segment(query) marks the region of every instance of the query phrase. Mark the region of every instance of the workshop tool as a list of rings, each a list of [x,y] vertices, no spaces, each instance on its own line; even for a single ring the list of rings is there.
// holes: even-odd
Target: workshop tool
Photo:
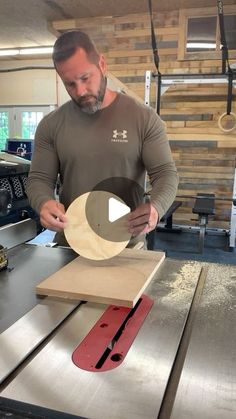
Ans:
[[[236,266],[212,264],[166,258],[156,272],[133,308],[89,302],[38,296],[34,290],[42,281],[59,272],[78,257],[72,249],[59,247],[51,248],[24,243],[36,235],[36,221],[24,220],[0,229],[1,244],[7,248],[10,269],[1,270],[0,278],[0,418],[11,416],[52,419],[92,418],[97,419],[161,419],[165,418],[180,419],[234,419],[236,410],[235,391],[236,376],[234,362],[236,311],[234,311]],[[129,253],[134,255],[132,272],[139,275],[142,250],[130,249]],[[89,263],[102,271],[107,261],[90,261]],[[201,275],[207,264],[208,268],[207,274]],[[151,259],[156,252],[147,252]],[[111,268],[110,281],[114,277]],[[129,293],[126,283],[123,289]]]
[[[37,219],[37,216],[29,204],[25,190],[30,164],[29,160],[3,152],[0,152],[0,227],[12,223],[16,223],[22,220],[29,218]]]
[[[145,294],[153,303],[125,355],[125,348],[119,346],[123,339],[130,338],[140,304],[129,318],[130,308],[122,308],[120,312],[111,306],[89,302],[59,300],[52,297],[42,298],[35,295],[35,287],[44,279],[75,259],[76,255],[71,249],[20,244],[8,250],[9,260],[13,270],[0,272],[0,305],[1,309],[0,326],[0,416],[13,414],[24,417],[64,418],[123,419],[163,419],[168,411],[164,401],[172,399],[171,418],[192,419],[206,418],[225,419],[234,419],[236,410],[235,393],[234,343],[235,337],[233,332],[236,319],[236,312],[232,309],[235,296],[236,267],[166,258],[145,290]],[[88,338],[92,343],[83,354],[92,357],[92,347],[97,353],[96,358],[95,371],[89,371],[73,361],[82,362],[80,347],[89,343]],[[177,363],[187,328],[188,332],[188,342],[180,371],[176,372]],[[200,285],[201,270],[209,265],[209,272]],[[119,319],[110,315],[110,311],[118,313]],[[110,362],[115,368],[103,370]],[[200,286],[202,295],[196,300]]]
[[[1,188],[0,191],[0,217],[5,216],[9,213],[10,210],[12,205],[12,201],[10,192],[8,190]]]
[[[5,216],[9,213],[11,206],[11,197],[10,192],[4,189],[0,189],[0,217]],[[7,252],[7,248],[3,246],[0,243],[0,270],[6,269],[8,264]]]
[[[1,245],[0,246],[0,270],[6,269],[8,264],[7,251],[7,249]]]

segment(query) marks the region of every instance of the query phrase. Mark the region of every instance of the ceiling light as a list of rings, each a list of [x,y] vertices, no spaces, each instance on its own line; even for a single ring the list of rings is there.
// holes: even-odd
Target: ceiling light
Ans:
[[[53,48],[52,46],[48,46],[46,47],[40,47],[24,48],[20,48],[4,49],[0,49],[0,56],[8,56],[25,55],[50,54],[53,52]]]
[[[19,53],[19,49],[3,49],[1,50],[0,48],[0,56],[11,56],[18,55]]]
[[[19,54],[22,55],[42,54],[48,54],[52,53],[53,49],[53,47],[37,47],[33,48],[23,48],[19,50]]]

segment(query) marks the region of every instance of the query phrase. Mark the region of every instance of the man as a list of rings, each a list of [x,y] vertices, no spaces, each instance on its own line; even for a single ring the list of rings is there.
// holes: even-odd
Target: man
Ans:
[[[48,115],[39,123],[35,137],[35,147],[27,187],[27,192],[31,205],[40,215],[41,224],[48,229],[59,232],[56,236],[57,243],[62,245],[66,244],[63,233],[66,223],[65,211],[74,199],[86,192],[92,191],[96,186],[110,179],[114,184],[112,192],[120,197],[119,190],[122,190],[122,198],[129,197],[132,211],[128,217],[128,231],[134,236],[150,232],[171,205],[176,195],[178,178],[165,132],[164,125],[154,110],[137,102],[128,96],[108,89],[106,77],[106,62],[104,56],[99,53],[87,34],[78,30],[63,33],[54,44],[53,59],[55,68],[72,100],[66,103]],[[144,185],[146,170],[149,176],[152,187],[150,203],[143,203],[143,196],[138,196],[122,182],[125,178],[141,186]],[[59,198],[59,203],[55,198],[54,190],[59,174],[61,184]],[[117,187],[116,179],[120,179],[122,187]]]

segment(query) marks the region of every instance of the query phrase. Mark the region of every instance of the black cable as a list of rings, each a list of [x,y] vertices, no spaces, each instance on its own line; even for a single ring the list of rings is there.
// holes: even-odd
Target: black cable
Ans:
[[[233,72],[231,71],[229,71],[228,76],[228,86],[227,103],[227,115],[229,115],[231,114],[232,106],[233,92],[232,94],[233,88]]]
[[[232,99],[233,77],[233,72],[230,66],[229,62],[229,58],[227,42],[225,34],[224,16],[223,5],[223,1],[221,0],[217,0],[218,12],[219,19],[220,33],[220,37],[222,52],[222,73],[224,74],[228,73],[228,84],[227,105],[227,115],[231,115],[232,103]],[[226,72],[226,62],[228,67]]]
[[[51,67],[47,66],[28,66],[26,67],[21,67],[6,69],[0,69],[0,73],[4,73],[13,72],[29,70],[54,70],[54,68],[52,65]]]
[[[220,34],[220,38],[222,53],[222,73],[225,74],[226,72],[226,62],[228,67],[228,72],[230,72],[232,71],[230,67],[229,61],[228,48],[225,33],[224,16],[223,5],[223,1],[221,0],[217,0],[218,14],[219,20]]]
[[[157,45],[155,33],[154,28],[153,18],[152,5],[152,0],[149,0],[149,9],[151,25],[151,33],[152,45],[154,61],[158,74],[160,74],[159,67],[159,58]]]
[[[159,65],[160,61],[159,57],[157,44],[154,27],[153,19],[152,4],[152,0],[149,0],[149,8],[151,27],[151,34],[152,46],[154,61],[157,70],[158,84],[157,92],[156,105],[156,110],[159,115],[160,115],[160,111],[161,93],[161,74],[159,70]]]

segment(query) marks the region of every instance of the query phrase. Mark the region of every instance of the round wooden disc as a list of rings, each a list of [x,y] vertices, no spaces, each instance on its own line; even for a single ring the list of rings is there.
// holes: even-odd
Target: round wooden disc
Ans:
[[[125,225],[125,215],[114,222],[108,221],[108,202],[111,197],[121,201],[118,197],[111,193],[103,191],[93,191],[84,194],[74,200],[66,211],[67,222],[67,226],[64,231],[68,243],[73,250],[80,255],[88,259],[97,260],[102,260],[111,258],[119,254],[127,245],[130,240],[131,236]]]

